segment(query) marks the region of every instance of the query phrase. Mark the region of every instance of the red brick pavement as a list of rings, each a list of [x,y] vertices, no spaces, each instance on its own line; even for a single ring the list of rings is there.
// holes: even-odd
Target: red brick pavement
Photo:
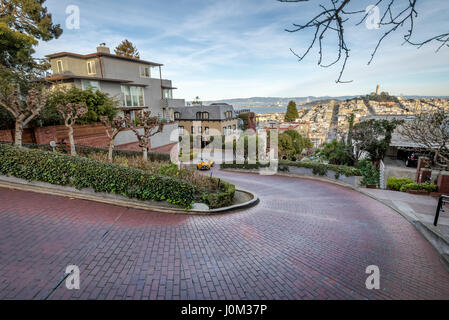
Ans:
[[[5,189],[0,189],[0,299],[265,299],[449,299],[449,275],[440,264],[437,252],[407,221],[390,209],[352,190],[322,182],[285,177],[226,173],[218,174],[260,194],[261,201],[258,206],[236,213],[213,216],[191,216],[146,212],[84,201]],[[65,268],[70,264],[79,265],[81,274],[81,290],[67,290],[63,279]],[[373,264],[379,266],[381,275],[381,290],[365,289],[366,267]]]

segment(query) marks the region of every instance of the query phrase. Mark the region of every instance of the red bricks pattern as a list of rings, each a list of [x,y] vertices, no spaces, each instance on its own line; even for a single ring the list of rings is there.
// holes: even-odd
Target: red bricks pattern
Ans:
[[[259,194],[261,201],[257,207],[235,213],[211,216],[192,216],[147,212],[84,201],[5,189],[0,189],[0,299],[278,299],[449,299],[449,275],[440,264],[438,254],[424,238],[405,220],[395,212],[373,200],[349,189],[323,182],[276,176],[265,176],[230,173],[218,173],[223,177]],[[65,267],[70,264],[79,265],[81,274],[81,290],[67,290],[63,281]],[[365,288],[366,267],[373,264],[379,266],[381,276],[381,290],[369,290]]]

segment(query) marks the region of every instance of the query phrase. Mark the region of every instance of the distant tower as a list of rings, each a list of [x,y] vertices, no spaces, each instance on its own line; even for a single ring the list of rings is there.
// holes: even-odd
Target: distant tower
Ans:
[[[377,85],[376,90],[376,95],[380,95],[380,85]]]

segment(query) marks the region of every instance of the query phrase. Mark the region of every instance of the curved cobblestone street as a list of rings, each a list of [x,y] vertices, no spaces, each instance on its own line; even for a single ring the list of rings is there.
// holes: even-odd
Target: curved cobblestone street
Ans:
[[[435,250],[408,222],[395,212],[374,200],[347,188],[319,181],[286,177],[224,172],[213,173],[259,194],[260,204],[244,211],[213,216],[192,216],[149,212],[72,199],[6,189],[0,189],[0,299],[449,299],[449,275],[444,269]],[[80,290],[67,290],[63,277],[67,265],[79,265],[81,285]],[[380,270],[380,290],[367,290],[365,268],[370,265],[377,265]]]

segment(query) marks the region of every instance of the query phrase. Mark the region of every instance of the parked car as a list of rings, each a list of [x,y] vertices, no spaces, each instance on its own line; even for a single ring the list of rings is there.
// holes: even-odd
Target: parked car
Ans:
[[[430,159],[432,159],[432,156],[428,154],[422,153],[418,153],[414,152],[410,154],[409,154],[405,161],[405,165],[408,167],[417,167],[418,161],[420,157],[426,157]]]

